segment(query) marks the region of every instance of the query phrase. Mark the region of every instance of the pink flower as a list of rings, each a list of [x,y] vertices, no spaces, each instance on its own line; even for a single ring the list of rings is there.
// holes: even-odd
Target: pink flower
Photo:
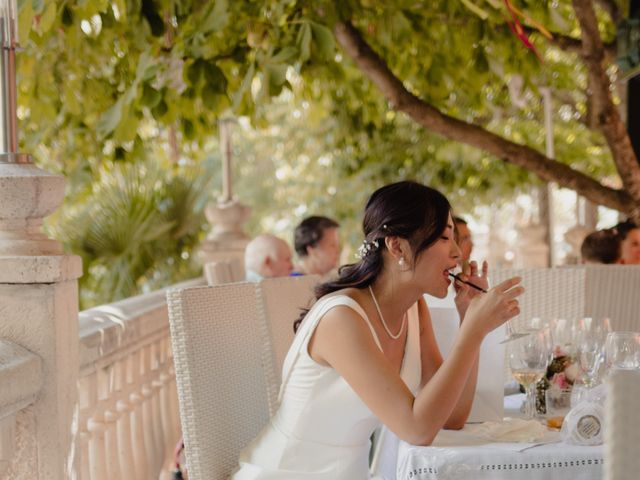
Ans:
[[[562,373],[557,373],[552,377],[551,382],[552,385],[556,385],[561,389],[566,389],[570,387],[570,385],[565,374],[566,373],[560,372]]]

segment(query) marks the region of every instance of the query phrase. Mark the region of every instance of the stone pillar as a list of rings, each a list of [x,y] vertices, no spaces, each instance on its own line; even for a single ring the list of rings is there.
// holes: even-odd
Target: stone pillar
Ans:
[[[211,231],[201,246],[200,252],[203,263],[214,261],[237,259],[244,265],[244,250],[250,238],[243,232],[243,226],[250,216],[251,209],[235,199],[229,201],[221,201],[216,204],[209,204],[206,208],[205,212],[207,219],[212,226]]]
[[[29,162],[29,157],[21,154],[5,154],[0,159],[12,163],[0,163],[0,338],[15,343],[38,355],[42,361],[44,382],[35,402],[18,413],[16,423],[16,447],[5,477],[9,479],[60,480],[73,478],[74,438],[73,426],[76,413],[79,338],[78,331],[78,300],[77,281],[82,271],[80,257],[63,254],[59,243],[46,237],[41,231],[42,220],[60,206],[64,196],[64,177],[47,173]]]
[[[581,263],[581,245],[587,235],[593,231],[584,225],[576,224],[565,232],[564,238],[571,249],[567,254],[566,259],[566,264],[573,265]]]
[[[536,224],[521,226],[516,229],[518,234],[516,245],[515,268],[541,268],[548,267],[549,247],[546,239],[547,233],[547,229],[544,225]]]
[[[212,229],[201,247],[200,253],[203,263],[214,261],[238,259],[244,268],[244,250],[249,240],[248,236],[243,232],[243,226],[250,216],[251,209],[233,197],[232,186],[232,147],[231,140],[233,119],[221,119],[219,123],[220,139],[220,146],[222,161],[222,173],[223,181],[222,196],[216,204],[209,204],[204,211],[208,221],[212,225]]]

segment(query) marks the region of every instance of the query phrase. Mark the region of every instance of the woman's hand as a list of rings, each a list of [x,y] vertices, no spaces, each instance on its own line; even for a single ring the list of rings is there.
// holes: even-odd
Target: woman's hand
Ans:
[[[456,291],[455,303],[462,323],[468,307],[472,299],[483,293],[458,280],[454,280],[454,287]],[[481,274],[478,274],[478,267],[477,262],[473,261],[463,267],[463,272],[457,276],[463,280],[470,282],[485,290],[488,290],[488,265],[486,261],[483,262]]]
[[[524,293],[524,288],[520,286],[521,278],[514,277],[503,282],[490,290],[486,293],[479,292],[469,303],[466,313],[466,319],[463,326],[474,335],[480,335],[483,337],[497,327],[520,313],[519,305],[517,297]]]

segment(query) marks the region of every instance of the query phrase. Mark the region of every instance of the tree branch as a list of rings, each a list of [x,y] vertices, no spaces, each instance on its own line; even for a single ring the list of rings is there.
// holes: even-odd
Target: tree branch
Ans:
[[[581,28],[582,48],[582,56],[588,69],[590,93],[597,127],[603,134],[611,151],[614,161],[623,183],[624,187],[638,206],[634,215],[640,215],[640,165],[633,149],[626,127],[614,102],[610,91],[611,83],[605,68],[603,46],[598,27],[598,23],[593,6],[592,0],[573,0],[573,6]]]
[[[548,42],[564,51],[582,56],[583,52],[581,39],[554,32],[550,32],[553,38],[549,39],[545,38]],[[617,52],[617,47],[615,42],[603,44],[607,63],[611,63],[613,59],[615,59]],[[527,35],[537,34],[541,35],[539,31],[533,28],[524,25],[523,27]]]
[[[543,180],[556,182],[560,185],[574,190],[598,204],[629,213],[633,206],[632,199],[626,192],[606,187],[594,179],[564,164],[548,158],[532,148],[509,141],[476,125],[470,124],[444,114],[432,106],[410,93],[382,60],[364,40],[357,29],[350,22],[340,22],[335,25],[335,35],[342,47],[353,59],[362,72],[376,85],[397,111],[403,112],[430,131],[440,134],[446,138],[482,149],[509,163],[522,167],[534,173]]]

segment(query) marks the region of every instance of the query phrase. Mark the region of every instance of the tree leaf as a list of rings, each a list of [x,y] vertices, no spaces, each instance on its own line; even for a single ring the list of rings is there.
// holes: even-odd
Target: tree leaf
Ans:
[[[49,2],[45,8],[44,11],[40,17],[39,25],[39,29],[42,33],[50,31],[56,20],[57,12],[57,7],[55,2]]]
[[[270,62],[275,63],[285,63],[289,62],[296,57],[298,57],[298,49],[294,47],[290,46],[286,46],[280,50],[273,56],[269,60]]]
[[[140,99],[141,104],[150,108],[154,107],[162,100],[163,96],[161,92],[155,89],[150,85],[148,83],[144,83],[143,86],[142,95]]]
[[[304,63],[310,58],[311,53],[311,49],[312,31],[309,22],[303,22],[298,32],[296,43],[300,52],[300,61]]]
[[[255,73],[255,62],[251,62],[244,76],[239,89],[235,93],[233,97],[232,106],[233,111],[237,111],[239,106],[243,99],[250,91],[251,84],[253,80]]]
[[[116,129],[122,118],[122,101],[119,99],[116,103],[99,117],[96,126],[96,130],[100,138],[104,138],[111,134]]]
[[[221,69],[213,62],[206,62],[204,68],[204,76],[207,87],[218,93],[222,94],[226,93],[227,86],[228,82],[226,77]]]
[[[222,30],[228,22],[229,17],[228,10],[228,0],[216,0],[212,7],[198,28],[204,33],[217,32]]]
[[[325,26],[315,22],[309,22],[312,30],[314,44],[320,57],[325,60],[332,59],[335,51],[335,42],[333,34],[330,29]]]

